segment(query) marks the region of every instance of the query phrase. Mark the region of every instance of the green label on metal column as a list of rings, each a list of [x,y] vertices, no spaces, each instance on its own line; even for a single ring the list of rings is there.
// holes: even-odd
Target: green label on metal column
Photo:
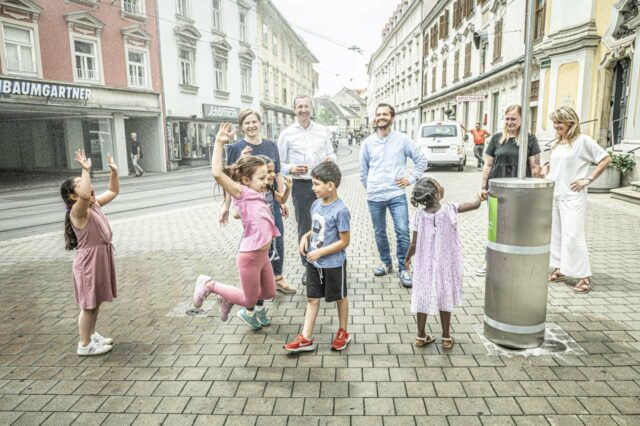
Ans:
[[[498,203],[498,199],[494,197],[489,196],[488,200],[489,202],[489,209],[488,230],[488,234],[487,238],[489,242],[496,243],[497,229],[497,225]]]

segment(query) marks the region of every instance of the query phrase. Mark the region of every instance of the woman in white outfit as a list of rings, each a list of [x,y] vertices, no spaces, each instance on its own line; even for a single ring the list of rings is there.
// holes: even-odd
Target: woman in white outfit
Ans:
[[[587,186],[602,174],[611,161],[608,153],[590,137],[580,133],[579,119],[575,111],[569,107],[561,107],[550,115],[556,133],[556,142],[552,149],[549,165],[544,168],[543,175],[555,181],[552,227],[550,265],[553,270],[548,282],[559,282],[570,276],[579,279],[573,290],[578,293],[587,293],[591,288],[590,278],[591,274],[588,251],[585,234],[585,219],[587,203]],[[596,169],[589,175],[589,166],[593,163],[597,164]]]

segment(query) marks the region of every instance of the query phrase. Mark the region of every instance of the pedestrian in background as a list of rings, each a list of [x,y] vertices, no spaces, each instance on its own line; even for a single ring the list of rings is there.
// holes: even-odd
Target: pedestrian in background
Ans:
[[[324,126],[311,120],[313,111],[311,97],[304,95],[300,95],[295,98],[293,103],[296,121],[281,132],[277,143],[282,165],[282,174],[291,176],[293,180],[292,198],[298,230],[298,242],[311,226],[310,208],[316,198],[312,188],[310,172],[314,167],[324,161],[335,161],[336,159],[328,129]],[[306,256],[301,256],[301,261],[306,270]],[[302,279],[302,284],[306,286],[306,271]]]
[[[460,124],[463,131],[471,133],[473,137],[474,149],[474,155],[477,160],[477,168],[481,168],[484,164],[483,155],[484,147],[486,138],[490,136],[489,132],[482,128],[481,123],[477,122],[475,126],[475,129],[467,130],[461,122]]]
[[[490,180],[496,178],[503,178],[518,177],[518,165],[522,109],[520,105],[511,105],[505,109],[503,131],[493,135],[485,151],[485,161],[482,174],[482,190],[488,190]],[[526,177],[540,177],[540,150],[536,136],[528,133],[527,150]],[[476,273],[477,276],[486,276],[486,261]]]
[[[259,113],[251,109],[245,109],[239,113],[238,123],[244,138],[226,146],[226,166],[233,166],[242,155],[265,156],[273,162],[275,175],[272,184],[272,192],[280,194],[285,190],[281,173],[281,163],[277,145],[272,141],[261,138],[261,117]],[[277,290],[286,294],[296,293],[295,289],[288,285],[283,274],[283,266],[285,253],[284,248],[284,227],[283,216],[288,215],[286,201],[278,202],[273,207],[272,211],[275,223],[280,233],[274,242],[279,256],[278,260],[271,261],[275,276]],[[232,198],[225,193],[224,201],[220,214],[220,223],[225,224],[228,220],[229,206]],[[265,194],[269,194],[269,190]]]
[[[233,170],[225,170],[222,163],[223,147],[229,140],[232,126],[228,123],[222,123],[216,137],[212,162],[212,173],[216,181],[234,199],[234,208],[240,215],[244,230],[236,259],[236,264],[240,277],[242,289],[214,281],[211,277],[204,275],[198,277],[194,291],[193,303],[198,309],[210,293],[215,293],[218,297],[221,321],[226,322],[233,305],[243,306],[236,315],[252,329],[258,329],[270,323],[263,305],[257,302],[272,299],[275,295],[275,281],[273,271],[268,254],[272,241],[279,234],[265,197],[268,175],[266,162],[262,159],[254,156],[246,156],[238,160]]]
[[[291,352],[313,351],[315,347],[312,335],[320,304],[320,299],[324,297],[326,302],[336,302],[338,312],[339,328],[331,346],[333,350],[341,351],[349,344],[350,337],[347,331],[348,313],[346,258],[346,249],[350,241],[350,213],[343,201],[339,198],[337,190],[341,181],[341,171],[334,162],[325,162],[316,166],[311,172],[313,189],[318,198],[311,206],[312,226],[302,237],[299,244],[300,253],[307,258],[307,305],[302,333],[293,341],[284,345],[284,349]]]
[[[442,328],[442,348],[449,349],[453,346],[454,340],[450,333],[451,314],[454,308],[460,305],[463,281],[463,261],[462,248],[457,227],[457,214],[479,209],[482,200],[486,199],[486,191],[480,193],[474,201],[460,204],[451,202],[442,204],[445,189],[433,178],[422,178],[415,184],[410,201],[415,208],[422,205],[423,209],[416,211],[412,221],[413,235],[405,260],[405,266],[408,270],[411,265],[411,258],[416,255],[414,267],[414,280],[411,298],[411,312],[417,314],[418,332],[414,346],[421,347],[435,341],[435,337],[426,334],[425,328],[428,315],[439,314]]]
[[[548,282],[557,282],[565,280],[566,276],[580,278],[574,288],[575,293],[587,293],[591,288],[590,278],[591,273],[588,250],[585,234],[585,220],[587,204],[587,187],[604,172],[612,160],[607,152],[590,137],[581,133],[578,116],[571,107],[562,107],[553,112],[550,116],[557,134],[556,138],[557,142],[553,145],[549,165],[544,167],[542,174],[555,181],[550,256],[550,266],[553,270]],[[589,167],[592,163],[597,164],[596,169],[589,174]]]
[[[143,176],[145,172],[142,167],[138,163],[142,156],[141,144],[138,138],[136,132],[130,132],[131,144],[131,159],[134,167],[135,177]]]
[[[97,197],[90,179],[91,160],[86,158],[84,149],[75,152],[75,160],[82,168],[81,177],[68,178],[61,186],[61,196],[66,206],[65,225],[66,250],[76,250],[73,263],[73,279],[75,299],[80,307],[80,313],[78,318],[79,340],[76,353],[81,356],[89,356],[107,353],[112,349],[113,339],[100,335],[95,329],[100,306],[104,302],[110,302],[117,297],[115,262],[112,241],[112,233],[108,220],[100,208],[116,198],[119,192],[119,183],[118,170],[110,153],[107,157],[107,163],[110,170],[110,177],[108,189]]]
[[[410,242],[408,208],[405,188],[416,182],[423,174],[427,166],[427,159],[406,134],[392,130],[396,110],[389,104],[381,103],[376,107],[375,118],[377,130],[363,142],[360,152],[360,179],[365,188],[368,206],[374,228],[376,244],[382,264],[374,270],[374,276],[383,276],[393,271],[393,267],[386,227],[386,212],[388,208],[393,220],[397,243],[398,276],[402,285],[408,288],[412,285],[411,276],[404,266],[406,253]],[[407,158],[411,158],[414,165],[413,170],[408,178],[404,177]]]

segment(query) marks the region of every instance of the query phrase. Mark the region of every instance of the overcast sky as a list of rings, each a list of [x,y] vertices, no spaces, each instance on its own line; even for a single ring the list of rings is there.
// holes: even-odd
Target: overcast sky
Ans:
[[[366,88],[367,82],[366,65],[371,55],[381,43],[381,30],[401,0],[271,0],[302,38],[319,61],[314,67],[319,74],[319,95],[333,95],[344,86],[351,88]],[[364,50],[362,55],[346,49],[352,44]],[[339,42],[337,44],[331,42],[305,31],[305,29]]]

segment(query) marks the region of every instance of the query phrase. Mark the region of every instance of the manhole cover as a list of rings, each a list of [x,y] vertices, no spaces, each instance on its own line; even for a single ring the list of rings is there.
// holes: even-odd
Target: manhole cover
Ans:
[[[185,312],[187,315],[192,316],[200,315],[204,313],[204,310],[199,308],[190,308],[185,311]]]
[[[556,340],[545,340],[542,346],[542,350],[543,349],[550,352],[564,352],[567,350],[567,346],[563,343]]]

